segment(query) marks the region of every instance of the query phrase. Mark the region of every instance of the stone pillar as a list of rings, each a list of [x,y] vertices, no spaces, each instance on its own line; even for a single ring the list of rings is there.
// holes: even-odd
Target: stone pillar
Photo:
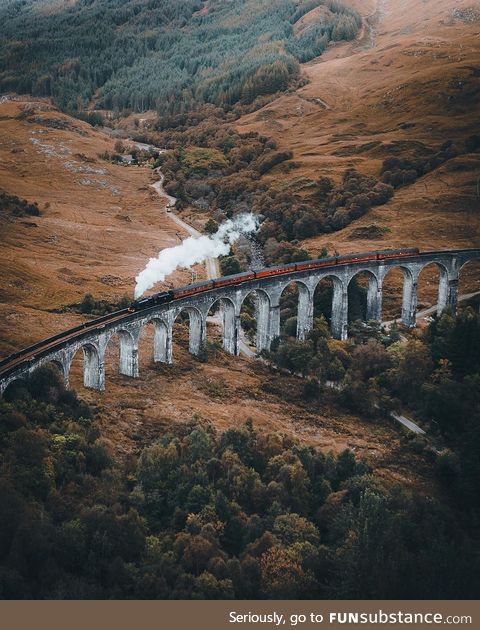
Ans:
[[[456,315],[457,311],[458,302],[459,282],[459,278],[449,279],[448,285],[448,289],[446,307],[451,311],[452,315]]]
[[[332,336],[337,339],[344,340],[348,338],[348,285],[345,283],[335,279],[334,284],[334,288],[331,324]]]
[[[233,348],[235,357],[240,355],[240,350],[241,326],[241,319],[240,314],[234,314],[234,344]]]
[[[377,279],[373,274],[369,278],[367,297],[367,303],[366,318],[367,322],[371,320],[381,321],[382,315],[383,287],[382,282]]]
[[[67,350],[63,350],[58,360],[61,366],[61,370],[65,387],[68,389],[70,385],[69,379],[69,375],[71,364],[73,357],[72,353]]]
[[[171,364],[172,362],[172,327],[162,320],[158,319],[153,320],[154,328],[154,362],[161,362]]]
[[[450,278],[446,271],[442,270],[440,277],[438,299],[437,315],[440,316],[447,307],[455,316],[457,310],[458,294],[459,278],[457,274]]]
[[[104,357],[95,346],[91,344],[83,345],[84,361],[84,385],[86,388],[90,388],[102,391],[105,389],[105,380]]]
[[[119,371],[120,374],[134,378],[138,378],[139,374],[138,353],[138,344],[141,330],[140,326],[127,330],[119,330],[119,337],[120,348]]]
[[[404,271],[403,299],[402,304],[402,324],[411,328],[416,326],[417,293],[417,276],[410,271]]]
[[[268,334],[265,345],[259,350],[264,349],[270,350],[271,344],[276,337],[280,337],[280,323],[281,325],[280,316],[280,303],[270,305],[269,309],[268,322]]]
[[[189,310],[189,351],[191,354],[198,355],[202,346],[206,338],[206,325],[204,320],[198,311],[191,309],[193,310]]]
[[[271,307],[269,298],[263,292],[257,291],[256,300],[256,322],[257,326],[256,341],[256,348],[258,353],[265,349],[269,349],[273,337],[279,335],[280,327],[280,310],[278,300],[276,306]]]
[[[299,291],[299,296],[297,320],[297,339],[301,341],[305,340],[308,334],[313,329],[314,311],[314,303],[313,296],[307,288],[297,283]]]
[[[235,315],[235,311],[233,305],[222,304],[221,307],[222,311],[223,331],[224,331],[223,338],[223,347],[226,352],[233,355],[238,355],[239,351],[238,344],[240,317]]]
[[[441,314],[445,308],[447,304],[448,292],[448,287],[449,281],[447,271],[443,267],[437,266],[440,272],[437,303],[437,315]]]
[[[69,389],[70,385],[69,376],[69,369],[66,369],[64,365],[63,377],[64,379],[64,384],[66,389]]]

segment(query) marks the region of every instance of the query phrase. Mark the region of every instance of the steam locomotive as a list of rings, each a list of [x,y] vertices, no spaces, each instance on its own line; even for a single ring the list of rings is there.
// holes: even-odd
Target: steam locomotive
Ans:
[[[345,265],[384,260],[395,258],[416,256],[420,253],[418,248],[403,248],[405,249],[390,250],[379,252],[372,252],[324,258],[300,263],[290,263],[279,267],[267,268],[257,271],[245,272],[226,277],[193,284],[186,287],[172,290],[134,301],[128,310],[133,313],[143,309],[164,304],[180,298],[187,297],[222,287],[238,285],[248,281],[298,272],[340,265]]]

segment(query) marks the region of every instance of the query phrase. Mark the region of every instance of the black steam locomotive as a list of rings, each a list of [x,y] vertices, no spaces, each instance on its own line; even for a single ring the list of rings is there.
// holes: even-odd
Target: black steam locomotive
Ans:
[[[150,307],[157,306],[170,302],[174,299],[174,293],[171,289],[169,291],[158,293],[152,296],[134,300],[129,308],[129,312],[134,312],[145,309]]]

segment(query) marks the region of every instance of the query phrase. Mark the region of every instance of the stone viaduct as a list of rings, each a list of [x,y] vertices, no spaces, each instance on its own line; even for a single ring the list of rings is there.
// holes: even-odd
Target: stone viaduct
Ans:
[[[84,356],[84,386],[100,390],[105,388],[104,358],[107,345],[114,334],[119,336],[119,373],[135,378],[139,376],[138,347],[142,329],[151,322],[154,327],[154,358],[156,362],[172,363],[172,335],[174,322],[183,311],[189,315],[189,351],[198,355],[207,333],[207,316],[214,305],[219,304],[223,327],[223,343],[225,351],[233,355],[239,355],[240,315],[242,304],[248,295],[255,294],[257,301],[257,321],[256,342],[257,352],[269,348],[272,340],[280,335],[280,297],[289,284],[296,283],[299,290],[297,337],[302,341],[313,326],[315,289],[321,280],[328,278],[333,281],[333,296],[331,326],[333,336],[339,339],[347,339],[348,311],[348,285],[360,272],[368,277],[367,308],[366,320],[382,320],[382,294],[385,277],[393,268],[400,268],[404,275],[401,322],[407,327],[416,326],[417,282],[420,274],[428,265],[435,265],[439,268],[438,313],[448,307],[452,312],[456,312],[459,277],[462,267],[472,260],[480,260],[480,249],[421,253],[415,256],[338,265],[251,280],[239,285],[214,289],[159,306],[145,309],[93,325],[86,330],[70,335],[68,330],[56,343],[38,344],[34,351],[2,361],[0,365],[0,395],[13,380],[27,376],[44,363],[53,363],[59,367],[68,386],[71,361],[81,348]]]

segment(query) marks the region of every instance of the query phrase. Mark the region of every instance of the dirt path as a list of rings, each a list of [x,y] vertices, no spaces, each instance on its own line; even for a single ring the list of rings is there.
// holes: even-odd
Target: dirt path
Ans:
[[[163,186],[164,176],[158,168],[156,171],[160,176],[160,180],[151,185],[160,197],[167,200],[165,211],[168,215],[170,219],[187,232],[190,236],[197,237],[203,236],[200,232],[179,218],[172,210],[176,203],[176,198],[166,193]],[[218,260],[211,258],[206,258],[206,271],[208,279],[213,279],[221,276]]]
[[[165,211],[168,215],[170,219],[187,232],[191,236],[196,237],[200,237],[201,233],[178,217],[172,210],[176,203],[176,198],[166,193],[163,186],[164,176],[158,168],[156,171],[160,176],[160,180],[151,185],[161,199],[166,199],[167,203],[165,207]],[[213,258],[207,258],[205,262],[206,270],[207,279],[214,279],[221,276],[218,260]],[[240,332],[241,338],[239,341],[240,352],[248,358],[253,358],[257,355],[246,342],[242,329]],[[223,325],[219,314],[208,318],[208,321],[219,326]]]
[[[379,25],[385,15],[386,9],[386,0],[378,0],[376,10],[364,19],[362,25],[362,30],[360,40],[365,42],[361,49],[366,50],[375,48],[377,41]]]

